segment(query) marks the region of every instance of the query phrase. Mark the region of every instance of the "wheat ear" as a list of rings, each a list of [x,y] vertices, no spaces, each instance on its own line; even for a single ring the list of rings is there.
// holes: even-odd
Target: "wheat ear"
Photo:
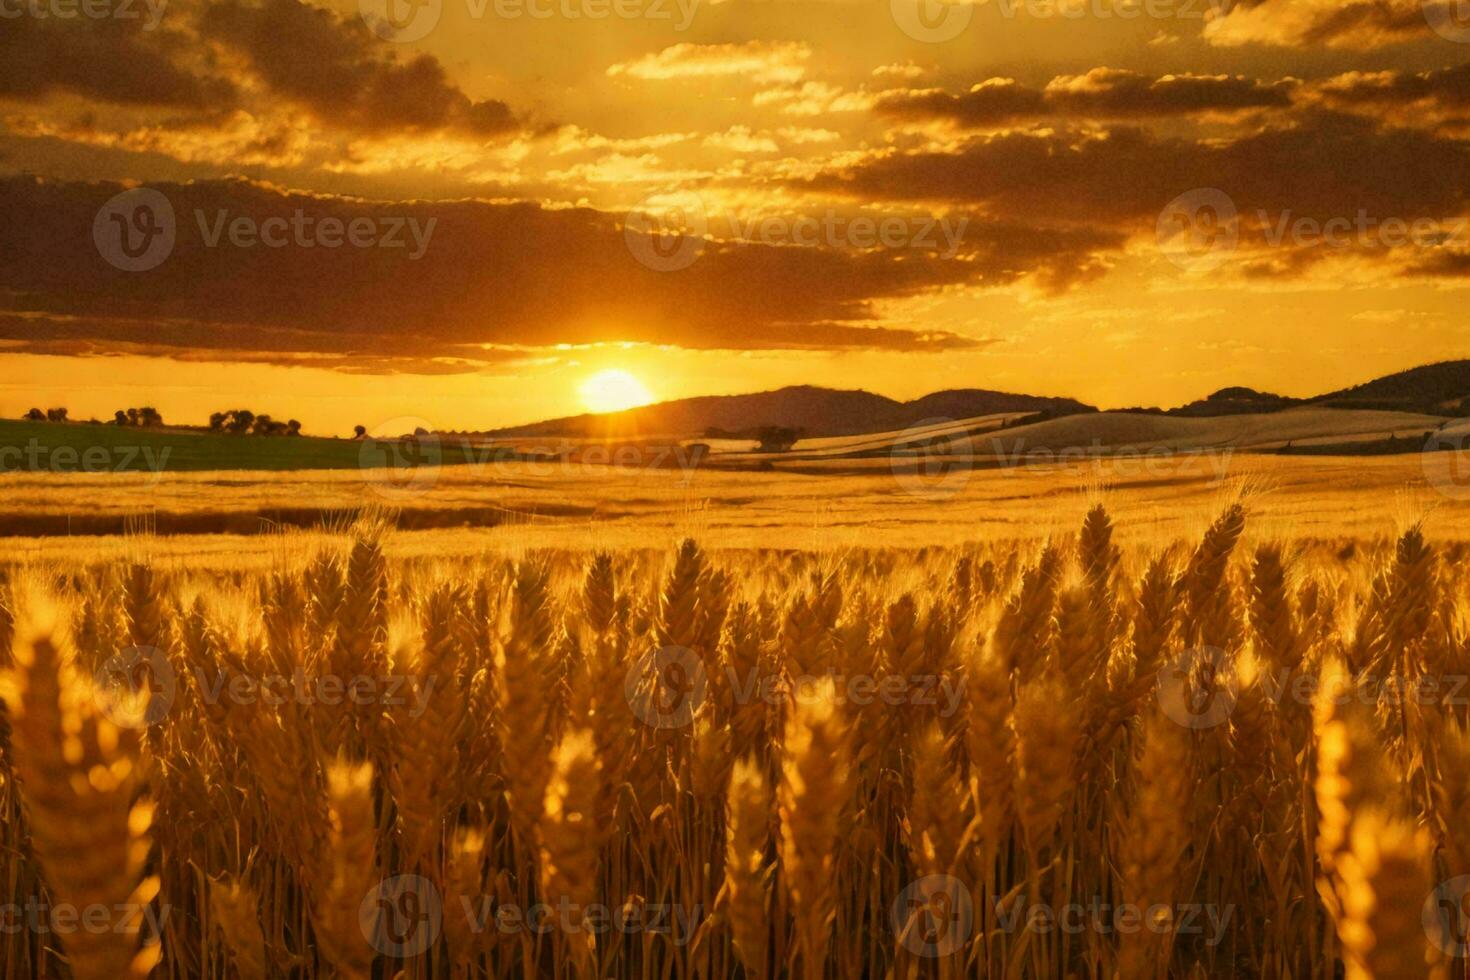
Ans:
[[[835,703],[836,696],[831,681],[822,682],[816,696],[799,703],[789,719],[784,739],[781,782],[778,791],[783,877],[795,919],[797,947],[805,980],[819,980],[824,974],[835,902],[835,853],[841,831],[840,817],[848,795],[848,769],[850,754],[847,733]]]
[[[766,860],[771,822],[772,795],[764,776],[764,765],[756,759],[743,759],[735,765],[730,782],[725,864],[725,904],[736,954],[751,980],[764,980],[768,976],[767,953],[769,942],[769,895],[771,872]]]
[[[126,909],[127,917],[106,930],[78,929],[67,931],[62,941],[72,976],[79,980],[115,980],[146,975],[158,959],[159,947],[136,948],[142,910],[158,894],[158,878],[144,876],[153,806],[147,801],[135,802],[139,779],[137,731],[119,728],[97,709],[101,698],[88,677],[79,673],[61,611],[47,595],[27,596],[24,620],[17,625],[12,668],[5,676],[3,696],[11,712],[11,751],[28,820],[32,847],[55,907],[63,903],[81,911],[100,906],[116,916]]]

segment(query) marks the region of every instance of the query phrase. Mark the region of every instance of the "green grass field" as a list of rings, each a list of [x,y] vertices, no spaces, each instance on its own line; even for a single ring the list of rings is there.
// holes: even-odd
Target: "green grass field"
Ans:
[[[218,470],[288,471],[293,470],[334,470],[432,463],[457,466],[496,451],[486,447],[472,448],[456,442],[420,447],[398,442],[304,437],[233,436],[176,430],[151,430],[102,425],[0,420],[0,472],[192,472]]]

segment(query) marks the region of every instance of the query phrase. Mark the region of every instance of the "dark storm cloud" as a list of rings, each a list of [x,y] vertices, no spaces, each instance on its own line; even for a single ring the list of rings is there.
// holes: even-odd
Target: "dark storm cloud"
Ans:
[[[1431,23],[1456,24],[1458,0],[1341,0],[1337,3],[1305,3],[1300,0],[1230,0],[1218,6],[1219,14],[1206,24],[1205,38],[1223,46],[1256,43],[1295,47],[1323,47],[1362,50],[1432,38]]]
[[[1392,71],[1347,73],[1328,80],[1315,87],[1315,96],[1326,104],[1344,108],[1377,107],[1391,111],[1416,103],[1426,103],[1450,111],[1463,111],[1470,107],[1470,63],[1442,69],[1422,72]]]
[[[955,152],[879,153],[799,185],[880,200],[921,201],[983,208],[986,213],[1024,215],[1033,220],[1080,221],[1117,229],[1151,227],[1163,205],[1175,195],[1197,188],[1219,188],[1232,198],[1241,212],[1262,210],[1320,217],[1354,215],[1361,209],[1381,218],[1446,217],[1464,212],[1470,180],[1470,151],[1463,142],[1416,130],[1379,128],[1372,120],[1325,112],[1305,113],[1291,124],[1269,128],[1230,140],[1196,140],[1161,136],[1143,128],[1121,127],[1102,132],[1013,132],[975,138]]]
[[[516,117],[502,101],[472,101],[448,77],[440,62],[426,54],[402,62],[393,57],[386,45],[361,23],[294,0],[264,0],[259,4],[230,1],[205,6],[198,26],[203,37],[245,58],[250,70],[275,93],[311,110],[323,122],[376,132],[453,128],[473,134],[496,135],[518,128]]]
[[[166,21],[146,30],[147,20],[38,18],[26,16],[0,21],[0,97],[36,101],[57,92],[68,92],[105,103],[124,105],[150,105],[199,109],[221,108],[234,102],[238,92],[227,78],[199,74],[179,62],[191,40],[172,31]]]
[[[162,5],[158,22],[148,27],[148,20],[22,18],[0,20],[0,97],[35,102],[67,91],[102,104],[194,109],[196,123],[204,123],[245,102],[244,91],[260,89],[276,104],[282,101],[309,111],[324,127],[381,135],[448,130],[476,137],[494,137],[520,130],[521,122],[504,102],[471,99],[451,80],[442,64],[429,54],[402,58],[399,47],[380,40],[362,22],[295,0],[263,0],[259,4],[229,0],[223,3]],[[246,104],[257,115],[270,116],[275,104]]]
[[[1288,107],[1295,81],[1268,83],[1239,76],[1178,75],[1155,77],[1120,69],[1096,68],[1084,75],[1059,77],[1040,90],[1009,79],[990,79],[957,96],[940,90],[913,90],[884,93],[877,105],[880,112],[899,119],[939,119],[970,127],[993,127],[1054,117],[1104,120],[1197,115],[1203,113]]]
[[[13,315],[0,322],[0,336],[31,345],[71,344],[73,349],[191,351],[197,356],[299,362],[315,358],[348,359],[367,368],[439,372],[505,357],[496,350],[603,341],[637,341],[707,349],[870,349],[925,351],[970,348],[979,343],[937,326],[919,333],[877,325],[872,303],[950,285],[1013,282],[1030,273],[1052,286],[1095,274],[1095,252],[1121,242],[1109,233],[1043,231],[998,223],[979,225],[952,258],[924,249],[809,247],[710,241],[689,268],[664,273],[641,265],[626,242],[620,216],[587,209],[479,202],[379,203],[287,192],[243,180],[157,185],[177,214],[177,243],[168,258],[149,272],[123,272],[104,261],[93,238],[93,216],[120,187],[14,178],[0,182],[0,251],[10,258],[0,269],[0,298]],[[413,248],[232,245],[227,232],[210,248],[209,234],[241,218],[286,222],[300,212],[312,221],[365,219],[380,229],[405,220],[432,231],[418,260],[409,259]]]

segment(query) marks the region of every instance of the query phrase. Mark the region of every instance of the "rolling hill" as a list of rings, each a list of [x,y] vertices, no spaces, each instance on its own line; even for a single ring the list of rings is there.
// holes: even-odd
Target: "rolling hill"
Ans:
[[[705,396],[659,403],[622,412],[597,415],[586,414],[489,432],[490,437],[551,437],[584,438],[643,436],[697,438],[712,430],[745,434],[768,424],[800,429],[807,438],[835,437],[903,429],[929,420],[962,419],[1009,413],[1064,415],[1095,412],[1096,408],[1068,398],[1053,398],[975,389],[941,391],[910,402],[902,402],[864,391],[846,391],[810,386],[795,386],[767,392],[726,396]]]
[[[484,433],[491,438],[557,437],[575,439],[647,437],[693,439],[711,435],[748,438],[761,426],[781,426],[802,430],[803,441],[900,431],[923,423],[1045,413],[1041,420],[1095,414],[1098,409],[1072,398],[1035,396],[982,389],[944,390],[906,403],[861,390],[837,390],[812,386],[794,386],[766,392],[725,396],[706,396],[663,402],[617,413],[572,416]],[[1301,407],[1372,410],[1420,416],[1455,417],[1470,413],[1470,359],[1425,365],[1334,392],[1307,398],[1288,397],[1238,386],[1224,388],[1194,402],[1171,409],[1124,409],[1120,413],[1191,419],[1273,415]]]
[[[1203,418],[1234,415],[1275,413],[1297,405],[1304,404],[1303,400],[1258,391],[1244,387],[1230,387],[1216,391],[1205,398],[1162,413],[1172,416]]]
[[[1312,399],[1313,403],[1329,407],[1368,408],[1422,413],[1432,415],[1456,417],[1470,413],[1470,359],[1427,364]]]

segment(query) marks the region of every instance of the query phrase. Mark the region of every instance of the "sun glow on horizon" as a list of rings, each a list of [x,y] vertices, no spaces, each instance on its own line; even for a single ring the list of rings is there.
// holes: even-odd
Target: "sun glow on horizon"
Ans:
[[[579,390],[584,406],[594,414],[617,412],[650,404],[655,400],[651,392],[637,377],[623,369],[607,369],[595,373],[584,381]]]

